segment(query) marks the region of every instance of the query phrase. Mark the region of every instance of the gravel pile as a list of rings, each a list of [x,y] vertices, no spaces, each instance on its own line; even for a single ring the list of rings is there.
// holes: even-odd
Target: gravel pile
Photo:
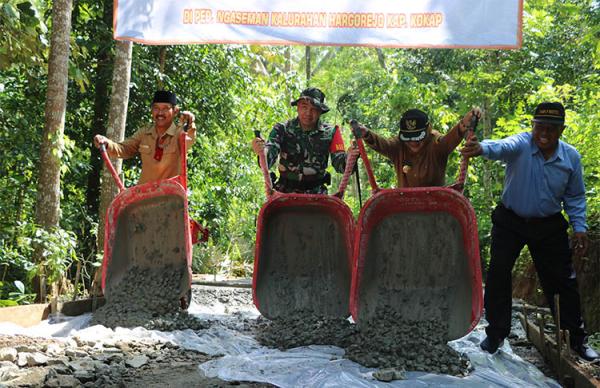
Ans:
[[[263,346],[274,347],[282,350],[296,347],[312,345],[335,345],[343,348],[352,344],[357,333],[356,326],[352,324],[347,320],[342,318],[335,318],[318,316],[307,312],[301,312],[289,317],[276,319],[271,321],[263,320],[257,326],[255,335],[257,339]]]
[[[147,329],[166,331],[189,329],[198,330],[206,328],[208,324],[191,316],[180,307],[180,298],[179,294],[181,279],[186,268],[182,267],[167,266],[156,269],[134,267],[130,269],[123,280],[117,284],[115,288],[111,290],[106,304],[95,312],[90,325],[100,324],[110,328],[121,327],[143,327]]]
[[[218,287],[195,285],[192,290],[193,294],[192,294],[194,302],[202,306],[211,307],[218,306],[227,308],[227,311],[234,311],[241,308],[248,308],[253,305],[252,298],[251,288],[222,287]]]
[[[291,317],[258,323],[256,335],[258,341],[266,346],[284,349],[315,344],[332,345],[344,348],[346,352],[345,357],[367,367],[383,369],[374,376],[386,381],[402,378],[404,370],[422,371],[460,376],[468,375],[470,366],[467,357],[460,354],[449,347],[446,340],[447,325],[439,321],[405,321],[397,314],[379,314],[371,321],[362,323],[358,326],[349,323],[346,319],[320,317],[305,313],[300,313]]]
[[[466,356],[460,354],[448,346],[446,341],[447,325],[442,322],[434,320],[424,321],[411,321],[403,320],[401,316],[393,313],[377,314],[374,319],[367,322],[361,322],[358,334],[354,339],[353,344],[346,348],[346,357],[367,367],[382,368],[392,368],[400,370],[422,371],[460,376],[468,375],[470,365]]]
[[[125,386],[130,377],[150,368],[159,369],[170,368],[183,363],[192,365],[207,361],[210,357],[201,353],[182,349],[169,343],[145,342],[136,341],[128,342],[118,342],[111,344],[80,339],[75,337],[64,342],[48,342],[44,340],[24,346],[22,338],[12,336],[3,340],[4,347],[0,348],[0,385],[38,387],[108,387]]]

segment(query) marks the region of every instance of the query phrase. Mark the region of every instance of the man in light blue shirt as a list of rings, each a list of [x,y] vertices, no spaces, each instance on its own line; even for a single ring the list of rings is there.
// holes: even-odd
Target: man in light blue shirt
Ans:
[[[598,354],[586,344],[586,335],[581,314],[580,301],[575,274],[571,259],[572,254],[584,255],[588,247],[585,193],[580,155],[574,147],[560,140],[564,127],[565,110],[561,103],[541,103],[535,110],[532,132],[521,133],[501,140],[485,140],[480,143],[475,139],[469,141],[461,151],[463,155],[470,157],[481,155],[488,159],[506,162],[505,183],[502,199],[492,214],[492,225],[491,259],[486,282],[484,304],[489,325],[486,329],[487,337],[481,344],[481,348],[494,354],[510,332],[512,300],[512,268],[523,247],[528,246],[546,298],[554,314],[554,294],[560,295],[561,328],[569,329],[572,349],[585,359],[590,361],[598,358]],[[574,230],[571,249],[567,232],[568,224],[560,212],[564,209]]]

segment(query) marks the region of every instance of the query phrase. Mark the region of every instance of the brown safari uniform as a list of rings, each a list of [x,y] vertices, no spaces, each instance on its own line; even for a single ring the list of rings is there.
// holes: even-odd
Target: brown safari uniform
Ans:
[[[159,140],[154,125],[150,125],[139,130],[130,137],[118,143],[108,140],[108,154],[112,157],[127,159],[132,157],[139,153],[141,155],[142,167],[142,172],[138,184],[171,178],[181,173],[181,162],[179,144],[179,137],[183,130],[181,126],[177,127],[173,123]],[[188,149],[194,143],[196,134],[196,127],[192,124],[187,134],[186,144]],[[157,146],[162,149],[162,155],[159,148],[157,153]]]
[[[431,131],[423,141],[427,144],[415,155],[411,155],[407,146],[397,136],[387,139],[370,131],[363,137],[366,143],[377,152],[387,157],[393,162],[396,173],[398,188],[409,187],[444,186],[446,169],[449,156],[460,143],[462,139],[459,133],[459,125],[457,123],[445,136],[436,131]]]

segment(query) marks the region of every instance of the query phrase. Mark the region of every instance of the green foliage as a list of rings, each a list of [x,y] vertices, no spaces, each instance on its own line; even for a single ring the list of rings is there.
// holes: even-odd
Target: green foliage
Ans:
[[[26,293],[26,289],[24,283],[16,279],[12,284],[6,284],[0,280],[0,307],[15,306],[21,304],[28,304],[32,303],[36,295],[32,293]]]
[[[36,264],[31,274],[36,275],[44,273],[49,284],[56,282],[63,276],[73,263],[77,261],[78,257],[76,253],[77,240],[74,233],[59,228],[49,231],[43,228],[39,228],[34,231],[31,241],[32,246],[43,251],[41,255],[43,261]]]
[[[0,28],[3,33],[3,38],[0,44],[0,70],[7,69],[13,65],[22,66],[43,66],[44,62],[44,57],[48,48],[48,40],[46,36],[48,30],[42,14],[46,6],[46,2],[38,0],[31,1],[21,0],[7,0],[5,1],[0,1]]]
[[[164,69],[158,66],[160,47],[135,45],[126,132],[127,136],[150,121],[149,106],[154,90],[160,87],[177,92],[183,109],[195,112],[199,136],[189,155],[190,215],[212,231],[208,245],[194,248],[194,271],[248,275],[252,270],[256,218],[264,199],[262,176],[249,145],[256,128],[266,137],[273,125],[296,115],[289,103],[307,85],[321,87],[332,110],[322,120],[343,126],[343,137],[349,145],[348,119],[357,119],[384,136],[396,136],[399,116],[408,108],[421,108],[428,113],[435,129],[446,133],[473,105],[486,110],[477,135],[481,138],[501,138],[529,129],[532,110],[542,100],[562,100],[567,107],[567,127],[563,140],[575,145],[583,156],[590,228],[600,231],[600,116],[597,105],[600,98],[600,14],[593,0],[533,0],[524,2],[523,48],[518,50],[414,50],[337,47],[312,47],[311,79],[305,80],[305,48],[219,45],[166,47]],[[0,24],[5,38],[0,44],[0,167],[0,267],[3,272],[2,283],[15,293],[13,280],[30,278],[40,267],[32,263],[33,249],[44,246],[47,261],[44,269],[52,279],[73,275],[72,264],[80,261],[87,281],[98,261],[84,241],[95,237],[99,217],[93,210],[90,186],[93,173],[91,141],[94,134],[104,132],[107,118],[102,89],[110,83],[113,41],[111,31],[112,2],[84,0],[74,3],[70,80],[61,173],[62,188],[60,229],[47,233],[34,227],[40,136],[44,123],[49,14],[48,2],[36,0],[0,0]],[[503,183],[503,165],[477,158],[471,161],[466,192],[478,216],[481,252],[485,262],[489,256],[490,213],[500,197]],[[384,157],[368,151],[381,187],[392,187],[397,183],[393,169]],[[141,169],[138,157],[124,163],[125,185],[136,184]],[[356,184],[352,178],[345,199],[356,215],[359,210]],[[455,181],[460,158],[457,151],[450,159],[447,172],[447,183]],[[366,174],[361,167],[363,204],[370,192]],[[335,191],[341,176],[334,172],[331,192]]]
[[[599,333],[595,333],[589,336],[588,339],[588,344],[596,350],[596,351],[600,351],[600,331]]]

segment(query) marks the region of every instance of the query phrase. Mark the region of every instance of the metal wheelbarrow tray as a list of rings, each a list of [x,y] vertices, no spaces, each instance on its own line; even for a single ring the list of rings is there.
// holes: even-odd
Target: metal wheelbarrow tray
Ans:
[[[182,297],[186,296],[191,284],[191,272],[192,246],[190,234],[186,192],[181,184],[174,180],[164,180],[135,186],[121,192],[113,201],[107,210],[102,281],[104,295],[110,300],[111,290],[118,286],[128,272],[134,268],[156,270],[170,266],[182,269],[183,275],[181,281],[180,292]]]
[[[356,141],[368,175],[373,194],[361,209],[356,227],[353,258],[353,269],[350,308],[353,317],[359,326],[386,315],[398,317],[405,321],[424,324],[428,321],[438,321],[445,329],[441,336],[447,340],[460,338],[472,330],[480,320],[483,308],[483,298],[477,222],[474,210],[467,198],[462,195],[468,166],[468,158],[462,157],[459,177],[456,183],[449,187],[429,187],[394,189],[379,189],[361,138],[357,136]],[[473,118],[466,136],[474,136],[478,118]],[[360,132],[358,121],[351,121],[355,135]]]
[[[424,188],[386,189],[377,191],[361,210],[356,230],[356,243],[354,249],[354,267],[350,306],[353,317],[358,323],[367,322],[381,311],[395,311],[406,320],[413,321],[439,320],[448,324],[447,340],[459,338],[471,331],[480,319],[483,304],[477,226],[474,210],[464,196],[452,189],[441,187],[428,187]]]
[[[334,196],[311,194],[286,194],[276,193],[261,208],[258,218],[253,281],[253,298],[256,308],[267,318],[287,317],[296,312],[305,312],[321,316],[336,317],[347,317],[349,313],[349,301],[351,278],[352,240],[354,228],[354,221],[351,210],[342,200]]]
[[[161,270],[181,271],[181,278],[179,292],[183,307],[187,308],[191,299],[191,280],[192,244],[195,239],[196,227],[192,228],[188,214],[186,134],[184,131],[178,139],[181,153],[181,174],[171,178],[134,186],[126,189],[121,181],[105,151],[101,153],[105,163],[120,189],[120,193],[114,199],[107,210],[105,221],[104,255],[102,266],[102,291],[109,302],[112,294],[131,271],[151,271],[160,275]]]
[[[312,314],[318,316],[336,318],[346,318],[349,314],[349,308],[354,230],[355,223],[351,210],[342,199],[356,160],[356,156],[349,159],[337,193],[333,195],[313,194],[279,193],[273,190],[264,154],[260,154],[259,162],[263,175],[267,200],[263,205],[258,216],[253,277],[253,302],[262,315],[270,319],[282,317],[289,317],[295,314]]]

